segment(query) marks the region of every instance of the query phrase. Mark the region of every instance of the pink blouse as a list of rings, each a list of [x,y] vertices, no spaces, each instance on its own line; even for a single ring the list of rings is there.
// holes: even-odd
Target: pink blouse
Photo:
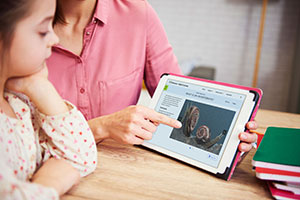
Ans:
[[[5,97],[15,112],[17,119],[6,116],[4,112],[0,109],[0,195],[0,199],[59,199],[56,190],[29,182],[30,179],[39,167],[52,156],[56,158],[63,158],[75,167],[80,173],[82,177],[90,173],[96,168],[97,162],[97,152],[94,138],[88,125],[81,113],[72,105],[67,103],[71,110],[65,113],[54,116],[46,116],[38,111],[24,95],[18,96],[9,93],[5,93]]]
[[[130,105],[136,104],[140,94],[143,78],[150,94],[153,94],[161,75],[169,72],[180,73],[179,67],[162,25],[155,12],[146,0],[98,0],[94,15],[91,22],[87,26],[84,31],[83,42],[83,49],[80,56],[76,55],[59,45],[53,47],[53,52],[47,63],[49,71],[49,79],[54,84],[61,96],[76,105],[86,118],[89,119],[108,114],[118,111]]]

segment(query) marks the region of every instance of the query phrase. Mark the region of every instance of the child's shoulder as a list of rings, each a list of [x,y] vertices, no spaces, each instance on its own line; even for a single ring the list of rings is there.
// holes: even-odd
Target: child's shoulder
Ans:
[[[15,113],[17,116],[18,117],[25,116],[23,115],[29,114],[34,110],[34,106],[33,105],[29,98],[25,95],[20,93],[16,93],[11,91],[5,91],[4,96],[5,98],[13,109]]]

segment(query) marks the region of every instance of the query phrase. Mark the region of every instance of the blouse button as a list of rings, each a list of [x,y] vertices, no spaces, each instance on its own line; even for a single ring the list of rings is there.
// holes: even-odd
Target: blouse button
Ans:
[[[80,93],[84,93],[85,91],[84,87],[83,89],[82,87],[80,90]]]
[[[90,32],[86,32],[86,35],[90,35]]]

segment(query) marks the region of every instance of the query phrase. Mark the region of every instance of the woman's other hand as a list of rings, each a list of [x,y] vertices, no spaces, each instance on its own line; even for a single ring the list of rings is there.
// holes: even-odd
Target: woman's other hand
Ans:
[[[252,143],[256,142],[257,138],[257,135],[255,133],[247,132],[241,132],[239,135],[239,140],[240,138],[241,142],[239,145],[239,150],[243,152],[247,152],[251,150],[252,148]],[[253,121],[251,121],[246,124],[246,128],[250,130],[255,130],[259,127],[258,126],[257,122]]]

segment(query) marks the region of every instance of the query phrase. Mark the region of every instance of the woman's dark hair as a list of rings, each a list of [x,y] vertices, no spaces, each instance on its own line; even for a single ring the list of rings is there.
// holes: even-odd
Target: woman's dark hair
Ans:
[[[56,3],[56,9],[54,17],[53,24],[54,25],[59,22],[59,23],[63,24],[67,24],[64,18],[61,7],[59,0],[57,0]]]
[[[4,62],[5,56],[10,48],[13,36],[14,36],[15,29],[18,22],[26,17],[30,14],[32,7],[35,1],[33,0],[1,0],[0,3],[0,44],[2,49],[1,62]]]

